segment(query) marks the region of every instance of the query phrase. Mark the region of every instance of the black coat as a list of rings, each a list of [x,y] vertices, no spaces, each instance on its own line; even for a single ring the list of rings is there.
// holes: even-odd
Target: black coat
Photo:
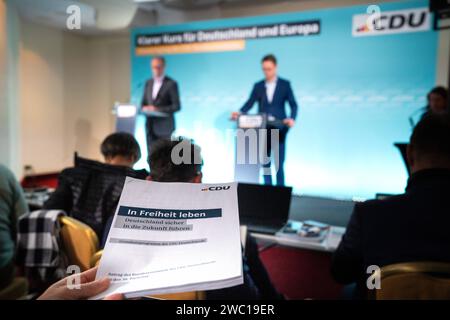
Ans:
[[[147,121],[151,123],[152,132],[154,136],[161,137],[170,136],[175,129],[174,113],[180,110],[180,102],[178,86],[177,82],[166,76],[163,81],[162,85],[155,99],[152,98],[153,86],[154,81],[152,78],[146,82],[141,107],[150,105],[154,105],[160,111],[168,114],[168,117],[147,117]]]
[[[70,216],[83,222],[92,227],[99,237],[101,239],[105,224],[109,217],[114,215],[122,190],[126,176],[141,179],[145,179],[148,175],[147,170],[141,170],[137,171],[127,167],[110,165],[94,161],[76,157],[75,163],[75,167],[63,170],[60,175],[57,188],[44,205],[44,209],[59,209],[63,210]]]

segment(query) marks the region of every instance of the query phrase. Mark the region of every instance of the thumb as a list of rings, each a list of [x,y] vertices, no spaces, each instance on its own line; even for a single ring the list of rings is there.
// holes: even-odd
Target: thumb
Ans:
[[[98,280],[97,280],[87,283],[81,284],[81,286],[79,290],[77,290],[77,299],[86,299],[94,296],[104,291],[109,287],[110,283],[110,279],[108,278],[103,278]]]
[[[105,297],[103,300],[124,300],[124,295],[120,293],[115,293],[117,294],[113,294]]]

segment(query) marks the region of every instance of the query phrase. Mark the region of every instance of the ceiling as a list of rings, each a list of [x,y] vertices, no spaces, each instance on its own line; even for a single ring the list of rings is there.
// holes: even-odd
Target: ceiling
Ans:
[[[71,5],[75,5],[80,9],[81,26],[81,30],[71,30],[84,35],[96,35],[126,33],[130,28],[135,27],[161,24],[160,16],[171,14],[177,16],[189,14],[195,17],[196,12],[212,10],[216,10],[223,6],[242,5],[258,5],[276,2],[278,0],[38,0],[14,0],[13,4],[17,6],[20,16],[25,20],[55,28],[66,29],[67,19],[70,14],[66,11]],[[301,0],[282,0],[285,2]]]

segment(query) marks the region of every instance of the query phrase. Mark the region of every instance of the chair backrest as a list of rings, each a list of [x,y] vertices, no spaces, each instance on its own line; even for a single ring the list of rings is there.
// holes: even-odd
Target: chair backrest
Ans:
[[[69,260],[69,265],[77,265],[84,271],[90,268],[91,259],[98,249],[99,243],[98,237],[92,228],[85,224],[73,218],[65,216],[60,217],[61,227],[61,238],[63,245],[63,249]]]
[[[90,263],[90,267],[92,268],[98,266],[103,253],[103,249],[98,251],[91,257]]]
[[[409,262],[390,265],[381,268],[380,274],[374,276],[380,276],[381,282],[381,288],[377,290],[370,290],[371,298],[379,300],[394,300],[398,299],[417,300],[435,300],[450,299],[450,263],[430,262]]]

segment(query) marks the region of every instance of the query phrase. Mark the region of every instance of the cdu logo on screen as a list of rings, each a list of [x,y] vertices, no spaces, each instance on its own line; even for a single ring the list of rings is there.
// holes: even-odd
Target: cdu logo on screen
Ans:
[[[425,31],[430,30],[430,15],[427,8],[414,8],[416,9],[411,9],[391,11],[374,11],[369,14],[362,14],[354,15],[353,18],[352,34],[354,37],[369,36],[403,33]]]

